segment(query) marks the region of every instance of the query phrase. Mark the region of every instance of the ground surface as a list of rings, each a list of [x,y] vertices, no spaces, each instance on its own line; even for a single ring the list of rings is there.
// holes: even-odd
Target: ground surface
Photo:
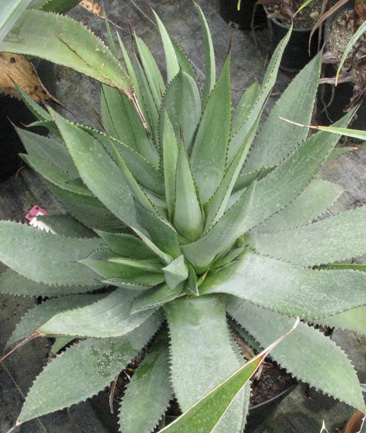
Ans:
[[[344,424],[352,409],[314,391],[306,392],[305,388],[300,386],[283,401],[267,425],[256,429],[254,433],[319,433],[324,418],[330,433]],[[20,410],[22,402],[35,377],[47,361],[47,342],[39,340],[28,344],[0,365],[0,433],[6,433],[14,423]],[[15,431],[19,433],[83,433],[112,433],[117,431],[116,419],[108,415],[106,399],[102,396],[64,411],[30,422]],[[51,197],[42,181],[28,169],[23,169],[18,175],[0,184],[0,218],[25,221],[24,216],[33,205],[37,204],[51,212],[61,209],[56,201]],[[203,70],[203,45],[200,35],[199,22],[191,0],[155,0],[150,1],[170,31],[191,57],[200,77]],[[262,58],[248,32],[235,32],[232,50],[232,86],[234,107],[242,92],[256,79],[261,81],[265,70],[266,50],[269,44],[265,31],[258,34],[258,42],[261,49]],[[365,203],[366,180],[366,152],[360,150],[329,162],[322,172],[322,177],[340,183],[346,190],[340,201],[331,211],[335,212]],[[79,121],[96,127],[93,112],[98,112],[99,84],[79,75],[56,66],[56,97],[73,112],[77,113]],[[163,59],[161,45],[156,28],[152,20],[152,14],[146,1],[105,0],[106,9],[111,20],[120,26],[122,36],[128,42],[129,26],[133,27],[151,48],[162,65]],[[231,30],[219,15],[216,3],[211,0],[201,0],[197,2],[202,6],[212,31],[217,58],[217,65],[219,71],[227,54]],[[6,342],[19,319],[32,305],[33,300],[0,296],[0,354],[4,349]],[[366,382],[365,339],[350,333],[338,332],[335,337],[342,347],[346,347],[360,375],[360,380]],[[104,39],[104,23],[77,7],[71,14],[92,29]],[[279,81],[274,90],[275,95],[284,89],[290,78],[280,73]],[[269,102],[270,107],[276,101],[276,95]]]

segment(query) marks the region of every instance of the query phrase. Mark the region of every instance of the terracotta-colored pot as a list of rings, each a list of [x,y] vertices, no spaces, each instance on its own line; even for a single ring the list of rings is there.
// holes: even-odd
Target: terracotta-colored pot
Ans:
[[[363,417],[364,419],[365,414],[360,411],[356,411],[351,417],[348,421],[344,428],[342,429],[342,433],[357,433],[360,431],[362,423]]]

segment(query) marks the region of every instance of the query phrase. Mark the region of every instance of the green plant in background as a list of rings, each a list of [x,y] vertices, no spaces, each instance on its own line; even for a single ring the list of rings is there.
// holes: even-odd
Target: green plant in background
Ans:
[[[283,121],[280,117],[307,124],[311,120],[321,62],[320,54],[293,80],[258,131],[259,121],[277,75],[281,57],[290,33],[275,50],[261,85],[255,83],[245,93],[232,117],[229,56],[216,80],[213,45],[205,17],[197,5],[205,42],[206,78],[202,92],[188,58],[156,17],[166,56],[167,81],[163,78],[148,46],[135,34],[136,53],[129,57],[120,38],[121,59],[110,36],[110,49],[74,20],[40,11],[26,11],[0,46],[0,50],[43,57],[93,77],[101,82],[101,132],[69,121],[54,111],[39,107],[23,93],[25,101],[52,134],[46,139],[27,130],[17,130],[29,154],[23,156],[29,165],[41,175],[69,213],[41,218],[58,234],[44,233],[16,222],[0,221],[0,260],[9,267],[0,280],[0,293],[48,297],[21,320],[8,345],[39,336],[56,337],[54,353],[70,342],[75,342],[46,366],[29,391],[17,424],[87,399],[109,385],[121,371],[150,342],[147,353],[127,387],[121,408],[120,425],[123,433],[152,432],[174,395],[184,413],[243,364],[230,330],[234,329],[258,349],[267,346],[291,327],[297,315],[303,320],[291,335],[272,351],[272,358],[300,380],[361,410],[365,409],[357,376],[347,356],[327,337],[310,325],[315,323],[366,332],[365,315],[366,275],[364,266],[337,263],[366,254],[365,206],[317,221],[343,191],[339,186],[314,178],[322,165],[334,152],[339,136],[321,130],[308,138],[308,130]],[[215,428],[215,433],[243,431],[249,403],[249,386],[243,387]],[[352,114],[347,115],[335,125],[345,128]]]

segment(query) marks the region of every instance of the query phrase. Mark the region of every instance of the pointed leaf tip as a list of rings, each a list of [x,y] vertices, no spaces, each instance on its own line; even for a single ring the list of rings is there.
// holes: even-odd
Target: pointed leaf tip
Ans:
[[[172,423],[161,430],[161,432],[172,433],[191,433],[199,429],[200,433],[212,433],[220,420],[228,409],[240,391],[257,370],[268,354],[273,349],[285,339],[288,335],[292,333],[299,323],[299,319],[297,319],[294,326],[266,349],[241,367],[198,401]]]

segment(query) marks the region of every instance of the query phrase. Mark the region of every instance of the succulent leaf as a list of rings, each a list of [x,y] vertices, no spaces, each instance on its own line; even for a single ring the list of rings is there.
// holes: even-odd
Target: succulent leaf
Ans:
[[[158,172],[145,160],[136,153],[132,151],[126,146],[120,145],[109,137],[108,136],[105,142],[102,138],[103,148],[107,150],[107,154],[109,150],[113,159],[116,163],[122,174],[133,196],[135,201],[154,213],[156,210],[151,201],[138,181],[135,176],[141,179],[142,183],[149,184],[150,181],[154,187],[158,187],[160,193],[164,189],[162,180]],[[130,163],[131,169],[128,167],[127,161]],[[94,138],[97,134],[93,134]]]
[[[102,281],[107,285],[112,286],[110,285],[129,290],[138,291],[144,291],[150,289],[154,286],[164,282],[164,277],[156,274],[149,276],[147,279],[145,275],[143,278],[136,277],[124,278],[111,278]]]
[[[325,326],[333,327],[337,328],[350,330],[361,334],[366,335],[366,307],[364,306],[351,309],[342,313],[320,319],[315,321],[315,323]]]
[[[174,259],[170,255],[164,252],[157,246],[151,241],[149,237],[137,229],[134,229],[135,232],[139,237],[146,245],[149,248],[165,263],[168,264]]]
[[[95,232],[79,222],[69,214],[62,214],[58,215],[48,215],[38,216],[37,218],[43,222],[58,234],[64,236],[68,237],[87,238],[96,238],[97,236]]]
[[[105,240],[111,250],[117,254],[126,257],[142,260],[156,258],[155,254],[136,236],[130,234],[124,233],[114,233],[101,231],[97,231],[98,235]]]
[[[141,110],[145,119],[148,119],[147,113],[147,109],[144,100],[141,88],[136,73],[132,64],[131,59],[127,52],[126,48],[122,40],[118,32],[116,32],[124,64],[127,72],[133,83],[140,110]]]
[[[264,354],[260,354],[259,356],[245,364],[235,373],[225,380],[190,408],[180,417],[161,431],[168,433],[190,433],[194,431],[202,433],[210,433],[218,431],[219,422],[224,418],[236,397],[242,391],[247,389],[246,385],[261,363],[265,358]]]
[[[26,92],[15,83],[14,84],[14,85],[19,93],[23,101],[26,105],[27,107],[32,113],[39,121],[50,121],[54,124],[52,118],[48,112],[34,101]],[[57,131],[57,128],[55,126],[54,131]]]
[[[170,303],[164,307],[168,322],[171,343],[172,369],[172,375],[173,387],[182,410],[185,411],[204,395],[234,371],[238,366],[238,362],[232,348],[225,316],[225,297],[213,296],[193,298],[182,298]],[[188,373],[186,369],[195,353],[198,347],[203,356],[195,360],[196,367]],[[220,377],[216,377],[218,371]]]
[[[176,172],[178,156],[179,151],[176,136],[174,132],[173,126],[170,120],[166,109],[161,110],[160,123],[160,130],[162,134],[160,140],[162,151],[163,170],[164,176],[165,192],[165,196],[169,218],[172,219],[174,213],[176,194]]]
[[[259,116],[262,110],[264,105],[269,97],[276,80],[282,56],[292,32],[292,26],[286,35],[277,46],[268,65],[262,84],[261,89],[256,100],[252,105],[247,117],[243,122],[241,126],[236,126],[237,132],[230,140],[228,145],[227,164],[230,164],[233,159],[252,128],[255,122],[257,122]]]
[[[188,265],[188,270],[189,272],[186,286],[188,290],[194,294],[195,295],[199,295],[198,286],[198,281],[196,273],[193,267],[189,262]]]
[[[163,106],[167,113],[174,129],[178,141],[182,137],[189,154],[193,144],[196,131],[201,118],[201,99],[199,89],[195,80],[189,75],[181,70],[169,84],[165,93],[163,100]],[[160,143],[165,137],[164,130],[160,123],[161,133]]]
[[[106,338],[123,336],[142,325],[156,310],[153,309],[132,315],[130,313],[133,302],[137,295],[136,292],[125,290],[119,288],[101,300],[92,304],[92,305],[59,313],[38,328],[38,331],[47,335],[68,336],[72,335],[82,337]]]
[[[84,258],[103,245],[102,241],[98,239],[88,239],[68,238],[54,235],[50,233],[41,232],[35,228],[12,222],[0,221],[0,243],[2,247],[0,251],[0,259],[4,264],[25,277],[44,284],[67,285],[96,286],[100,280],[99,275],[76,261]]]
[[[139,117],[133,104],[124,94],[113,88],[103,84],[101,94],[101,113],[102,123],[107,133],[137,152],[153,165],[154,169],[159,167],[159,155],[156,149],[151,143],[144,127]]]
[[[127,282],[131,277],[144,282],[152,273],[162,273],[161,268],[161,264],[155,260],[149,260],[141,261],[120,257],[116,258],[116,254],[108,250],[102,250],[102,249],[95,252],[86,258],[80,261],[80,262],[99,274],[105,279],[116,278],[122,278]]]
[[[213,297],[182,298],[168,304],[164,308],[168,321],[171,343],[172,360],[171,364],[173,388],[182,410],[186,411],[212,389],[239,367],[239,363],[231,345],[225,314],[225,299],[213,295]],[[239,432],[242,422],[243,408],[242,401],[237,404],[233,404],[220,422],[221,426],[217,426],[217,431]],[[191,360],[195,358],[195,369],[191,368]],[[197,347],[201,356],[197,357]]]
[[[107,208],[125,223],[132,226],[136,225],[133,197],[128,183],[120,169],[98,141],[87,132],[63,118],[54,112],[52,112],[56,119],[57,124],[69,150],[82,179],[88,187]],[[109,176],[113,176],[114,182],[109,182]]]
[[[51,353],[54,354],[56,354],[64,348],[67,344],[71,343],[74,339],[74,337],[57,337],[52,345],[51,349]]]
[[[62,14],[66,13],[74,7],[78,5],[80,1],[76,0],[49,0],[47,1],[43,1],[44,5],[42,6],[41,10],[50,12],[54,12]]]
[[[35,156],[22,154],[22,157],[33,170],[40,174],[43,178],[52,183],[56,186],[62,189],[75,193],[83,195],[93,195],[84,184],[78,184],[72,183],[72,179],[64,172],[55,166],[42,159]]]
[[[266,176],[273,171],[276,167],[265,167],[260,170],[252,172],[253,173],[243,174],[242,171],[240,175],[238,178],[234,188],[234,192],[236,192],[240,190],[248,187],[255,179],[260,180]]]
[[[145,357],[137,369],[127,387],[123,398],[120,415],[120,422],[121,430],[126,433],[149,433],[153,431],[173,396],[173,392],[169,378],[169,363],[168,340],[167,332],[163,331],[159,333]],[[142,412],[145,416],[140,416]]]
[[[157,109],[161,106],[162,96],[165,91],[165,87],[163,79],[160,71],[152,54],[150,50],[142,39],[135,34],[134,38],[143,70],[144,70],[147,81],[151,90],[154,102]]]
[[[137,152],[126,145],[117,140],[101,134],[96,131],[93,135],[98,141],[102,143],[104,148],[107,150],[110,148],[117,148],[118,154],[114,151],[116,162],[117,162],[123,159],[123,166],[126,166],[128,170],[135,179],[141,186],[149,189],[160,196],[164,196],[164,179],[158,170],[147,160]],[[129,176],[125,174],[126,181]],[[125,167],[122,172],[126,172]]]
[[[349,270],[339,271],[306,269],[253,253],[249,252],[231,265],[215,273],[209,274],[199,288],[200,294],[225,293],[235,296],[259,306],[291,316],[299,316],[310,320],[335,314],[366,304],[366,292],[365,287],[366,273]],[[346,287],[352,287],[352,291],[347,291],[347,296],[344,295]]]
[[[14,25],[19,18],[29,5],[32,0],[17,0],[12,2],[7,2],[2,5],[2,11],[0,19],[0,42],[2,42]]]
[[[200,20],[203,38],[205,50],[205,82],[203,96],[203,106],[205,106],[212,91],[215,85],[216,81],[216,67],[214,49],[210,30],[207,23],[206,19],[199,5],[195,2],[195,6],[199,16]]]
[[[233,161],[230,165],[220,185],[213,196],[207,204],[206,207],[206,222],[205,229],[207,230],[217,222],[219,221],[226,211],[231,195],[240,173],[241,168],[247,155],[257,129],[258,121],[253,127],[250,133],[235,157]]]
[[[253,198],[255,194],[256,182],[253,182],[251,186],[220,220],[206,233],[196,241],[182,246],[182,250],[185,256],[198,272],[206,270],[216,256],[223,252],[235,242],[237,238],[244,234],[248,230],[247,216],[253,203]]]
[[[296,329],[280,344],[271,351],[271,357],[299,379],[306,382],[320,390],[360,410],[365,409],[361,390],[356,373],[350,361],[341,349],[332,341],[316,330],[300,322]],[[267,345],[288,330],[294,319],[258,307],[242,300],[230,298],[228,302],[228,313],[242,326],[259,341],[262,346]]]
[[[43,58],[58,64],[69,67],[109,85],[116,87],[127,94],[131,93],[133,88],[131,80],[121,66],[101,40],[80,24],[70,18],[52,13],[32,10],[24,12],[12,30],[0,45],[0,51],[29,55]],[[47,33],[50,37],[43,37]]]
[[[23,144],[28,154],[29,155],[40,158],[57,167],[68,174],[72,178],[76,178],[80,176],[65,145],[53,138],[45,137],[27,130],[19,128],[16,128],[17,133]]]
[[[318,81],[320,73],[322,54],[320,53],[311,60],[307,66],[294,78],[270,113],[259,133],[245,166],[245,173],[261,169],[261,167],[274,166],[278,164],[307,137],[309,131],[305,128],[300,128],[293,124],[286,122],[286,126],[280,117],[303,123],[309,124],[311,120],[318,85]]]
[[[212,196],[224,177],[227,147],[230,133],[231,119],[231,100],[230,77],[230,57],[228,57],[224,65],[221,73],[216,85],[211,93],[199,124],[194,143],[190,160],[193,174],[197,184],[202,203],[205,204]],[[216,121],[219,117],[220,122]]]
[[[136,53],[133,58],[133,63],[136,73],[136,77],[139,83],[139,86],[141,90],[141,94],[146,108],[148,123],[147,123],[151,137],[157,149],[159,149],[159,107],[156,106],[152,92],[150,86],[143,68],[140,64]]]
[[[63,355],[56,358],[47,366],[36,380],[28,394],[21,413],[18,419],[19,424],[42,415],[70,406],[94,395],[107,386],[133,358],[135,358],[144,345],[151,339],[163,321],[159,314],[155,314],[138,328],[124,337],[97,339],[89,338],[74,345],[66,351]],[[74,386],[81,381],[83,385],[78,387]]]
[[[261,88],[260,84],[258,82],[254,82],[244,93],[237,105],[233,118],[232,123],[231,136],[235,136],[238,131],[249,115],[251,110],[259,95]]]
[[[178,257],[181,254],[179,245],[178,234],[171,224],[157,215],[150,212],[136,202],[136,208],[137,220],[141,227],[144,228],[151,238],[154,243],[158,248],[174,258]]]
[[[157,23],[162,41],[163,41],[163,45],[165,54],[167,70],[167,82],[171,82],[178,73],[180,68],[174,47],[172,43],[169,35],[164,25],[157,14],[153,11],[155,19]]]
[[[317,135],[323,133],[318,133],[313,135],[304,142],[285,160],[277,167],[266,176],[258,182],[253,199],[254,206],[250,207],[248,218],[248,230],[279,211],[294,200],[299,195],[300,195],[313,179],[325,161],[330,152],[337,143],[339,138],[335,135]],[[352,113],[349,113],[338,122],[346,125],[352,116]]]
[[[195,72],[193,68],[192,64],[187,55],[180,46],[174,39],[175,38],[171,37],[171,41],[174,48],[177,59],[180,67],[182,71],[183,71],[190,76],[198,83],[198,80]]]
[[[106,295],[95,294],[91,295],[73,295],[65,297],[51,299],[37,305],[26,313],[18,324],[11,336],[6,346],[10,346],[18,341],[27,337],[35,331],[42,325],[50,320],[54,316],[61,312],[83,307],[89,305],[102,299]]]
[[[187,153],[183,143],[180,143],[177,162],[176,177],[176,194],[174,216],[173,222],[176,229],[182,237],[191,241],[197,238],[202,233],[204,221],[201,206],[197,192],[194,178],[191,169]]]
[[[120,230],[126,227],[125,224],[109,211],[96,197],[73,193],[69,191],[59,188],[48,182],[48,188],[53,192],[66,210],[75,218],[83,224],[93,229],[108,230]]]
[[[179,256],[167,266],[163,268],[166,283],[169,288],[174,291],[176,288],[188,278],[189,272],[188,267],[185,262],[183,254]]]
[[[266,255],[295,264],[303,266],[311,266],[330,263],[350,259],[354,257],[362,256],[366,254],[366,228],[364,223],[366,214],[366,207],[361,207],[353,210],[346,211],[339,214],[309,225],[288,230],[271,233],[256,233],[247,237],[249,244],[260,253]]]
[[[144,274],[149,272],[156,273],[161,273],[162,271],[161,266],[161,262],[155,259],[151,260],[133,260],[128,258],[116,257],[112,257],[107,260],[111,263],[114,263],[118,265],[129,267],[132,269],[136,269],[138,272],[142,272]]]
[[[0,280],[0,293],[21,296],[29,296],[36,297],[40,296],[45,297],[49,297],[69,295],[90,292],[103,286],[103,284],[98,284],[97,281],[93,287],[88,286],[56,285],[58,286],[43,284],[24,277],[11,269],[8,269],[2,273]]]
[[[170,302],[179,297],[184,295],[181,285],[177,286],[175,290],[170,289],[165,283],[159,287],[148,290],[143,293],[137,298],[135,300],[132,305],[131,314],[134,314],[143,311],[151,310],[164,305]]]
[[[340,196],[344,190],[340,186],[323,180],[314,180],[309,185],[297,198],[282,210],[265,221],[255,228],[251,236],[255,237],[257,232],[274,232],[291,229],[299,226],[308,224],[316,218],[321,216]]]

